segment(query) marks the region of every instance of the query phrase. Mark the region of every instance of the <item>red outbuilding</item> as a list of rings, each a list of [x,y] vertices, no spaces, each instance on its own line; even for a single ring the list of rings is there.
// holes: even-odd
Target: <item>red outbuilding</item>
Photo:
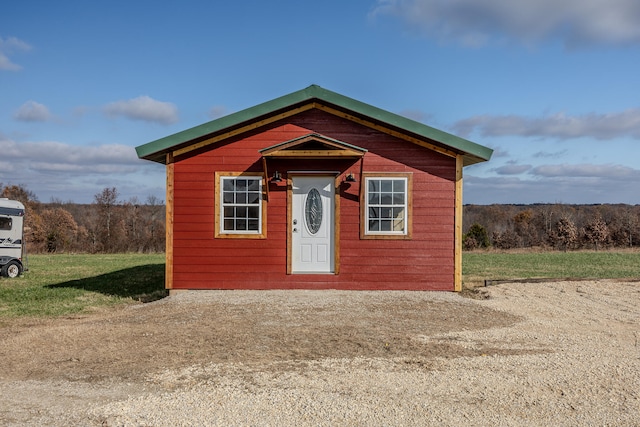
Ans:
[[[166,288],[171,289],[326,289],[373,290],[462,290],[462,167],[491,159],[491,149],[314,85],[307,88],[138,147],[138,157],[167,165]]]

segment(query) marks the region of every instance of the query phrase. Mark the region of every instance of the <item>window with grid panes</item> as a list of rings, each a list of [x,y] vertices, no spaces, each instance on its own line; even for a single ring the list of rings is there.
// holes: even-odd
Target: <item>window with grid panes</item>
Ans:
[[[262,225],[262,177],[232,176],[220,176],[221,184],[221,206],[220,213],[221,217],[220,226],[221,233],[225,234],[260,234]]]
[[[365,180],[365,200],[366,204],[365,211],[365,235],[407,235],[408,213],[408,189],[406,177],[367,177]]]

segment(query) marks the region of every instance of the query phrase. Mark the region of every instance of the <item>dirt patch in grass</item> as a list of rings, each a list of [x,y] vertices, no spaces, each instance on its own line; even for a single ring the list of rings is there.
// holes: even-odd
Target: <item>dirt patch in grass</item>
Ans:
[[[204,291],[178,295],[150,304],[107,310],[97,314],[73,316],[51,320],[17,320],[0,330],[1,378],[15,380],[64,380],[101,381],[107,379],[139,380],[152,373],[194,365],[230,362],[248,364],[358,357],[376,358],[417,357],[421,358],[473,356],[479,354],[507,354],[524,351],[505,348],[468,348],[451,341],[426,342],[424,338],[456,331],[475,330],[507,326],[519,321],[517,316],[473,304],[457,295],[415,292],[269,291],[262,292]]]

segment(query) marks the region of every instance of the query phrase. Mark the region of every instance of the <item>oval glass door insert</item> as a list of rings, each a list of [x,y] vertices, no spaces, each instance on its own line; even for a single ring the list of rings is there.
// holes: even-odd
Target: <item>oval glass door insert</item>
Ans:
[[[305,214],[306,224],[308,229],[311,234],[316,234],[319,230],[321,226],[322,222],[322,201],[321,196],[318,190],[314,188],[312,188],[307,195],[305,207]]]

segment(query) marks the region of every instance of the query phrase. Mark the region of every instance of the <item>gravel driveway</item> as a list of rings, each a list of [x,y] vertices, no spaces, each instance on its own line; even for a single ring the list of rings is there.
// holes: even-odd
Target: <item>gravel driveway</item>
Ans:
[[[640,283],[611,281],[541,283],[507,283],[480,289],[474,299],[451,293],[410,292],[280,291],[213,291],[181,293],[158,302],[72,318],[43,321],[24,321],[0,328],[0,355],[4,361],[0,371],[0,424],[10,426],[34,425],[139,426],[267,426],[478,425],[532,426],[595,425],[632,426],[640,424]]]

